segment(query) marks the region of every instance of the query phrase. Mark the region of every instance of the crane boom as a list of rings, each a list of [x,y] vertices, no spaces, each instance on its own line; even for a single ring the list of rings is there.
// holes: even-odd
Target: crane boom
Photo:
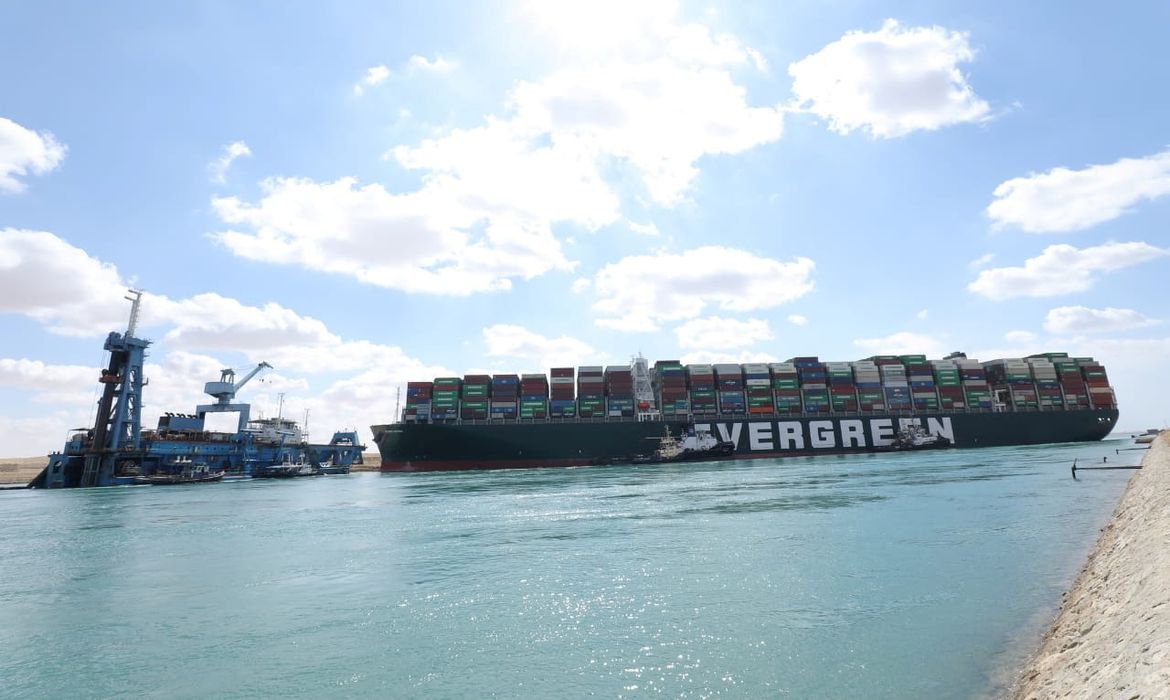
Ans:
[[[260,371],[265,368],[272,368],[267,362],[261,362],[239,382],[234,382],[235,374],[234,370],[227,368],[222,370],[220,380],[216,382],[206,382],[205,387],[205,393],[217,399],[217,403],[222,406],[228,405],[235,397],[237,391]]]
[[[240,390],[243,386],[259,372],[265,368],[271,369],[272,367],[268,362],[261,362],[235,385],[236,391]]]

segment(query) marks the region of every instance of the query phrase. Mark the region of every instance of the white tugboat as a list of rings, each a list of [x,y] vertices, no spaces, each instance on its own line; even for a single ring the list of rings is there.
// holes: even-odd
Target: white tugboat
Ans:
[[[878,451],[902,451],[917,450],[940,449],[953,447],[953,442],[944,436],[929,432],[919,424],[910,424],[897,433],[892,444],[882,448],[877,448]]]
[[[681,439],[675,437],[667,426],[663,437],[659,439],[658,445],[654,452],[647,455],[639,455],[627,460],[631,463],[664,463],[690,461],[709,461],[728,458],[734,455],[735,445],[732,441],[720,441],[710,431],[689,425]]]

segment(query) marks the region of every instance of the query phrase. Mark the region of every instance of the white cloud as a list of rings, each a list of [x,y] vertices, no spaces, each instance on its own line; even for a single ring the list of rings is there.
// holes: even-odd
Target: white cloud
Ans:
[[[52,133],[32,131],[9,119],[0,117],[0,192],[18,193],[25,189],[25,184],[16,178],[25,176],[44,174],[53,170],[64,160],[67,150],[65,146],[57,142]]]
[[[646,61],[665,56],[671,61],[703,66],[750,66],[761,71],[766,70],[766,64],[758,51],[741,45],[735,37],[728,34],[714,34],[704,25],[680,20],[679,3],[675,0],[644,0],[635,4],[616,0],[597,0],[587,3],[544,2],[540,0],[530,0],[523,7],[524,20],[533,25],[531,35],[534,41],[542,41],[562,59],[590,64],[615,60]]]
[[[1115,308],[1095,309],[1082,306],[1066,306],[1052,309],[1047,313],[1044,326],[1049,333],[1068,334],[1116,332],[1136,329],[1161,324],[1160,320],[1148,318],[1136,310]]]
[[[1170,254],[1170,250],[1161,249],[1142,242],[1112,243],[1081,249],[1068,245],[1055,245],[1047,247],[1039,256],[1026,260],[1022,267],[1011,267],[983,270],[974,282],[968,284],[968,290],[994,300],[1003,300],[1021,296],[1048,297],[1085,291],[1093,286],[1099,274],[1118,270]]]
[[[969,267],[975,269],[979,269],[984,267],[992,261],[996,257],[994,253],[988,253],[968,263]]]
[[[772,363],[781,361],[779,357],[770,353],[746,351],[734,352],[706,351],[695,351],[683,355],[680,359],[681,364],[715,364],[724,363],[735,364],[758,363]]]
[[[375,86],[383,82],[389,78],[391,73],[388,67],[384,65],[376,65],[367,69],[366,73],[360,81],[354,84],[352,89],[355,96],[360,96],[364,94],[365,88]]]
[[[704,350],[726,350],[748,346],[764,340],[769,340],[774,337],[767,321],[758,319],[740,320],[713,316],[689,321],[675,328],[675,332],[680,348],[694,348]]]
[[[916,318],[923,320],[927,319],[929,315],[929,309],[922,309],[916,313]]]
[[[235,159],[246,156],[250,157],[253,153],[244,141],[236,141],[224,146],[222,154],[214,161],[207,165],[212,183],[222,184],[226,183],[226,173]]]
[[[853,344],[869,355],[880,354],[924,354],[930,359],[936,359],[945,356],[948,352],[943,342],[929,335],[919,334],[908,332],[898,332],[885,337],[853,340]]]
[[[575,294],[581,294],[589,290],[592,285],[592,281],[588,278],[578,278],[571,284],[571,291]]]
[[[57,410],[45,415],[32,416],[0,415],[0,445],[4,445],[6,456],[19,457],[29,457],[46,455],[45,464],[50,451],[60,450],[73,429],[81,427],[88,421],[86,409],[76,410]]]
[[[709,303],[724,311],[742,312],[774,307],[798,298],[812,290],[813,261],[802,257],[788,263],[757,256],[741,250],[714,246],[706,246],[682,252],[628,257],[606,266],[594,277],[594,288],[599,299],[592,307],[601,317],[596,325],[627,331],[656,331],[658,322],[688,319],[700,316]]]
[[[115,267],[91,257],[83,250],[70,244],[51,233],[8,228],[0,230],[0,311],[21,313],[46,325],[51,332],[64,335],[81,336],[100,334],[124,324],[127,318],[126,286]]]
[[[661,235],[657,226],[652,222],[646,224],[642,224],[631,221],[627,223],[631,231],[636,234],[646,236],[657,237]]]
[[[782,131],[783,111],[773,107],[749,107],[745,91],[726,70],[708,66],[699,67],[664,58],[646,62],[619,62],[598,66],[564,69],[538,82],[519,84],[511,94],[516,116],[506,127],[515,132],[550,136],[555,151],[563,149],[588,155],[580,160],[581,175],[593,178],[601,160],[615,157],[631,166],[640,177],[654,203],[670,206],[678,203],[697,175],[696,161],[705,155],[736,154],[778,139]]]
[[[793,314],[786,317],[791,324],[798,326],[805,326],[808,324],[808,320],[805,316],[797,314]]]
[[[680,202],[698,173],[696,163],[703,156],[738,153],[780,138],[783,109],[748,105],[745,88],[733,79],[730,68],[751,65],[751,55],[732,36],[713,36],[705,26],[678,22],[674,3],[646,3],[635,10],[614,5],[608,9],[623,17],[642,18],[632,23],[642,40],[586,61],[579,54],[544,78],[516,83],[507,96],[503,116],[487,116],[481,125],[392,150],[401,167],[421,172],[422,187],[414,192],[392,193],[378,184],[362,185],[350,177],[326,184],[297,178],[273,178],[262,183],[263,197],[254,204],[230,197],[213,200],[214,210],[230,228],[214,236],[237,256],[351,275],[369,283],[408,291],[458,295],[511,288],[512,280],[572,268],[551,228],[562,222],[593,230],[620,220],[621,199],[605,177],[624,167],[636,174],[654,201],[668,206]],[[586,31],[575,21],[605,15],[606,6],[577,9],[538,2],[529,10],[564,28],[564,12],[575,16],[574,31]],[[620,26],[597,25],[609,37],[623,34]]]
[[[957,66],[975,58],[965,33],[938,27],[904,27],[890,18],[875,32],[852,31],[819,51],[789,66],[797,103],[801,108],[828,120],[831,130],[844,134],[861,128],[876,137],[893,138],[918,130],[933,130],[952,124],[983,120],[989,112],[989,106],[975,94]]]
[[[1117,218],[1131,211],[1136,204],[1144,200],[1151,200],[1170,194],[1170,150],[1142,158],[1125,158],[1109,165],[1094,165],[1081,170],[1073,170],[1059,167],[1043,173],[1010,179],[997,186],[994,192],[995,200],[987,208],[987,215],[999,225],[1015,225],[1028,232],[1039,233],[1076,231]]]
[[[1038,339],[1038,335],[1034,332],[1019,330],[1006,332],[1004,338],[1007,342],[1017,345],[1029,345],[1035,343]]]
[[[437,55],[433,60],[420,55],[412,55],[409,60],[409,67],[413,70],[440,73],[444,73],[451,72],[457,66],[454,62],[448,61]]]
[[[482,330],[488,356],[518,358],[534,361],[541,372],[550,367],[577,366],[598,357],[597,352],[583,341],[567,336],[549,338],[533,332],[521,326],[506,324],[495,324]]]
[[[533,207],[545,207],[540,214],[515,211],[502,213],[469,191],[460,191],[440,185],[406,195],[390,194],[380,185],[359,186],[351,177],[328,183],[294,179],[267,180],[261,185],[265,195],[255,206],[233,197],[213,199],[213,207],[224,222],[252,228],[252,234],[229,229],[213,237],[238,256],[272,262],[302,265],[316,270],[351,275],[370,284],[407,291],[443,295],[459,295],[510,288],[512,278],[532,278],[553,269],[573,269],[550,229],[549,218],[565,216],[556,207],[579,205],[554,196],[542,203],[532,200]],[[570,188],[566,195],[586,193]]]
[[[334,345],[339,342],[320,321],[300,315],[275,303],[267,303],[263,307],[247,306],[236,300],[213,293],[204,293],[176,302],[168,301],[164,310],[154,314],[164,313],[177,326],[165,334],[165,339],[169,346],[190,349],[214,349],[229,347],[245,352],[289,346]]]
[[[435,370],[407,356],[400,348],[358,340],[343,340],[331,332],[322,322],[271,302],[255,307],[215,293],[202,293],[179,301],[146,292],[143,296],[139,326],[148,337],[150,328],[166,328],[161,339],[172,352],[196,350],[242,352],[254,362],[266,360],[280,368],[309,373],[354,371],[372,366],[397,367],[423,373]],[[0,312],[18,312],[42,323],[52,332],[76,336],[101,336],[113,329],[124,329],[128,318],[127,286],[113,266],[104,263],[50,233],[0,229]],[[21,371],[27,375],[33,370],[27,366]]]
[[[61,406],[69,403],[74,407],[90,407],[94,398],[92,390],[88,392],[77,392],[78,387],[92,387],[96,382],[99,375],[99,368],[76,365],[49,365],[39,360],[4,358],[0,358],[0,386],[13,387],[35,391],[34,401]]]

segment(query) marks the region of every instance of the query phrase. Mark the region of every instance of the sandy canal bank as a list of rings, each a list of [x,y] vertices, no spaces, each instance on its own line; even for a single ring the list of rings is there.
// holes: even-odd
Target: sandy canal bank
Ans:
[[[13,458],[0,458],[0,485],[26,484],[38,475],[45,466],[48,460],[47,456],[35,456],[37,457]],[[364,465],[351,467],[351,471],[378,471],[380,464],[380,455],[376,452],[366,452],[363,456]]]
[[[1134,473],[1108,525],[1103,530],[1089,559],[1064,599],[1060,613],[1017,682],[1012,696],[1017,700],[1057,698],[1170,698],[1170,432],[1164,432],[1146,452],[1121,453],[1142,456],[1143,469]]]

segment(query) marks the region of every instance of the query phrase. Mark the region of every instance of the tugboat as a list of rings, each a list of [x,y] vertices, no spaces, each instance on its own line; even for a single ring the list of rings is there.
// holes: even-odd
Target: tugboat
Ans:
[[[254,478],[289,478],[321,475],[320,465],[305,461],[303,457],[297,461],[293,461],[286,455],[285,460],[279,463],[263,466],[254,474]]]
[[[896,435],[893,443],[887,446],[876,448],[877,451],[907,451],[952,448],[953,444],[947,437],[927,432],[921,425],[911,424],[899,431]]]
[[[347,464],[337,464],[330,461],[327,461],[319,465],[319,473],[323,475],[346,475],[350,473],[350,466]]]
[[[178,471],[157,472],[151,475],[134,477],[134,484],[157,485],[173,485],[195,483],[207,483],[221,481],[226,473],[222,470],[212,471],[206,463],[192,463],[189,459],[179,457],[172,464],[179,467]]]
[[[734,455],[735,445],[732,441],[720,441],[707,430],[689,425],[681,440],[675,437],[667,426],[663,437],[659,439],[658,445],[654,452],[646,455],[638,455],[619,463],[652,464],[695,461],[710,461],[728,458]]]

